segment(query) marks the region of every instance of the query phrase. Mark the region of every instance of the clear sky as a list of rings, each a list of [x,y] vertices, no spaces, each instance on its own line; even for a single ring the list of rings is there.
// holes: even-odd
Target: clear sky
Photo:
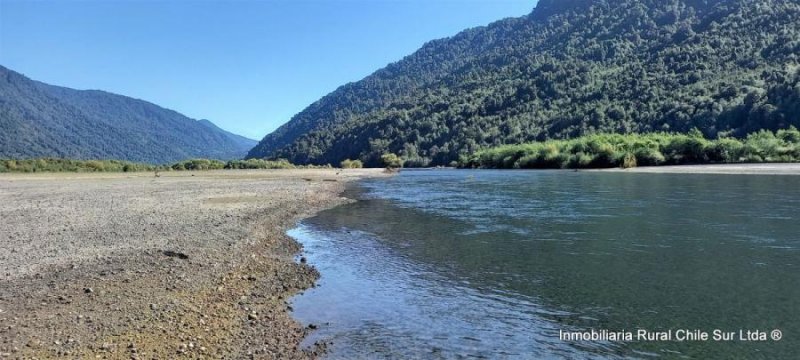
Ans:
[[[152,1],[0,0],[0,64],[36,80],[79,89],[99,89],[146,100],[197,119],[206,118],[227,130],[259,140],[316,100],[345,83],[358,80],[386,65],[412,53],[427,41],[453,35],[466,28],[484,25],[503,18],[528,14],[535,6],[535,0],[327,0],[305,1],[278,0],[268,1]]]

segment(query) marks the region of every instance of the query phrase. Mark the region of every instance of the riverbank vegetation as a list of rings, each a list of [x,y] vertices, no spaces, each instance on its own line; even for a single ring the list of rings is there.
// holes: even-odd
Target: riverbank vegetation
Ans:
[[[363,164],[361,160],[355,160],[345,159],[340,163],[340,167],[344,169],[355,168],[363,168]]]
[[[800,161],[800,131],[795,127],[775,132],[763,130],[749,134],[746,138],[740,139],[724,137],[712,140],[704,138],[701,132],[695,129],[686,134],[667,133],[663,132],[642,134],[595,134],[567,140],[553,140],[523,144],[499,146],[479,151],[469,156],[460,158],[459,166],[473,168],[532,169],[585,168],[602,168],[667,165],[726,163],[795,162]]]
[[[244,160],[232,160],[227,162],[223,162],[218,160],[200,159],[192,159],[179,162],[170,166],[174,170],[208,170],[231,169],[293,169],[299,167],[283,159],[275,160],[252,159]]]
[[[0,159],[0,172],[21,172],[25,173],[46,172],[129,172],[152,171],[182,171],[205,170],[238,169],[288,169],[321,167],[326,168],[331,166],[297,166],[285,160],[270,160],[256,159],[223,161],[211,159],[193,159],[181,161],[170,165],[158,165],[115,160],[81,160],[54,158],[43,158],[39,159],[26,159],[22,160]]]
[[[783,162],[800,162],[800,131],[793,126],[776,132],[762,130],[750,134],[742,139],[725,137],[707,140],[697,128],[686,134],[660,132],[641,134],[594,134],[566,140],[551,140],[540,142],[499,146],[480,150],[468,156],[462,156],[456,165],[463,168],[525,169],[600,168],[695,164]],[[223,161],[210,159],[191,159],[168,165],[157,165],[114,160],[79,160],[52,158],[16,160],[0,159],[0,172],[127,172],[150,171],[192,171],[196,170],[329,168],[330,166],[296,165],[284,159],[274,160],[255,159]],[[387,152],[381,158],[383,165],[389,168],[399,168],[403,166],[404,158]],[[365,165],[359,160],[348,160],[340,162],[341,168],[360,168]]]
[[[36,172],[127,172],[146,171],[165,170],[164,166],[115,160],[79,160],[55,158],[42,158],[36,159],[13,160],[5,159],[0,160],[0,172],[23,172],[27,173]]]

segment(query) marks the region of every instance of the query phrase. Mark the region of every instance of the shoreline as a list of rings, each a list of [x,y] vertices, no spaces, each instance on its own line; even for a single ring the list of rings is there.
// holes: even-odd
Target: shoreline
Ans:
[[[580,171],[614,172],[647,173],[682,174],[722,174],[739,175],[800,175],[800,163],[748,163],[746,164],[713,164],[691,165],[677,165],[638,167],[624,169],[620,168],[600,169],[581,169]]]
[[[16,174],[0,176],[0,213],[6,223],[0,235],[0,289],[0,356],[15,358],[97,357],[126,359],[192,357],[312,359],[325,349],[324,343],[307,350],[299,348],[307,332],[292,316],[288,298],[313,286],[319,275],[312,266],[294,261],[302,246],[285,233],[302,219],[350,200],[342,197],[347,182],[367,177],[383,177],[382,169],[369,170],[301,169],[293,170],[216,171],[164,174],[158,179],[149,174]]]

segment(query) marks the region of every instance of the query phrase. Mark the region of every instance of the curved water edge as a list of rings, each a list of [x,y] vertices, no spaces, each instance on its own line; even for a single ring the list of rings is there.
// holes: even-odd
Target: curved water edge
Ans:
[[[776,343],[642,342],[580,342],[559,340],[559,332],[594,329],[623,330],[772,328],[797,331],[797,324],[784,320],[800,314],[792,298],[796,298],[798,241],[795,209],[800,203],[798,179],[786,177],[596,173],[532,171],[517,172],[436,170],[420,172],[408,171],[389,179],[361,181],[361,201],[318,213],[288,233],[304,245],[306,258],[322,273],[318,286],[293,299],[294,314],[300,321],[320,326],[306,341],[333,340],[328,358],[380,357],[387,358],[477,358],[604,358],[726,354],[734,356],[791,354],[799,348],[796,339]],[[760,306],[772,297],[771,306]]]

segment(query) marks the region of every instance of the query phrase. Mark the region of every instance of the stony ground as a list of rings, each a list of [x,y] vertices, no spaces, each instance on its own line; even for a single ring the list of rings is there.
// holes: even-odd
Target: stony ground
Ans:
[[[285,235],[285,230],[301,218],[346,201],[340,195],[346,181],[365,176],[380,176],[380,170],[281,170],[277,171],[231,171],[163,173],[157,178],[152,174],[13,174],[0,176],[0,358],[93,358],[116,359],[228,358],[266,358],[295,359],[312,358],[325,348],[299,349],[299,343],[308,331],[290,317],[288,301],[290,296],[313,285],[318,273],[296,256],[301,247]]]

